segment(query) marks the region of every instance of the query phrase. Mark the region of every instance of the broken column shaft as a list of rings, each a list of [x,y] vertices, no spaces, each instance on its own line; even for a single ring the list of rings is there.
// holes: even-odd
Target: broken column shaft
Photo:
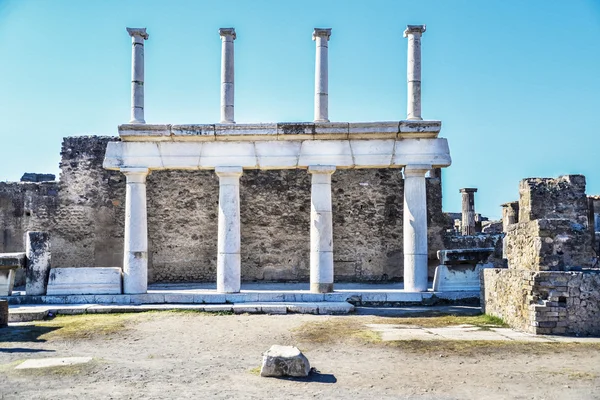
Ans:
[[[461,231],[462,235],[474,235],[476,232],[475,209],[474,206],[474,194],[478,190],[475,188],[464,188],[459,190],[462,195],[462,224]]]
[[[328,115],[328,43],[331,33],[331,29],[327,29],[315,28],[312,37],[316,44],[315,80],[315,93],[314,116],[314,122],[329,122]]]
[[[234,41],[236,38],[236,33],[234,28],[220,28],[219,32],[222,42],[221,75],[221,123],[235,123],[234,116]]]
[[[132,38],[132,77],[131,100],[131,118],[130,123],[138,123],[143,124],[145,123],[144,112],[144,40],[148,39],[149,36],[146,32],[146,28],[126,28],[128,33]]]
[[[407,120],[422,120],[421,113],[421,37],[426,29],[426,25],[408,25],[403,36],[408,38],[407,76],[407,91],[408,95],[407,110]]]

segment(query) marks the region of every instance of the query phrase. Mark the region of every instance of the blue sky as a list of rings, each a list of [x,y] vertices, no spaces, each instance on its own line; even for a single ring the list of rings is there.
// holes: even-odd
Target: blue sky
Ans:
[[[219,121],[220,27],[236,27],[236,122],[312,121],[315,47],[311,37],[313,27],[333,28],[329,51],[330,120],[335,121],[379,121],[404,119],[406,115],[406,39],[401,35],[407,24],[428,24],[423,39],[423,118],[442,120],[442,136],[448,138],[454,165],[444,171],[444,210],[460,211],[460,187],[478,187],[476,210],[492,217],[500,217],[500,203],[517,199],[520,178],[577,173],[586,174],[589,194],[600,194],[599,120],[600,110],[600,0],[547,1],[521,0],[486,1],[342,0],[299,1],[235,0],[224,1],[86,0],[0,0],[0,180],[18,180],[24,172],[57,172],[62,137],[91,134],[117,135],[116,126],[129,120],[131,46],[125,27],[147,27],[150,37],[146,44],[146,120],[150,123],[211,123]]]

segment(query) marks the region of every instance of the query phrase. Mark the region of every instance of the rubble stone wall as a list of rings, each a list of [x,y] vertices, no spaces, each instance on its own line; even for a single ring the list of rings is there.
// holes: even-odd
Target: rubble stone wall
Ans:
[[[482,290],[482,304],[485,313],[499,317],[516,329],[536,334],[600,335],[600,271],[566,272],[537,272],[525,270],[499,269],[487,269],[482,272],[483,279]]]
[[[594,255],[592,247],[592,236],[587,228],[576,222],[566,219],[537,219],[531,221],[518,223],[509,225],[506,234],[504,246],[505,257],[508,261],[508,267],[514,269],[526,269],[536,271],[564,271],[570,268],[586,268],[591,267]]]
[[[26,230],[41,230],[51,232],[52,267],[118,267],[122,266],[125,193],[125,178],[120,172],[103,170],[102,165],[107,142],[119,139],[112,137],[65,137],[61,152],[61,174],[59,183],[0,183],[0,221],[3,231],[0,243],[0,251],[21,251],[24,247],[22,236]],[[403,275],[402,226],[403,202],[403,182],[401,169],[366,169],[362,170],[337,170],[332,177],[335,279],[339,281],[399,281]],[[218,180],[213,171],[152,171],[147,180],[149,247],[149,282],[187,282],[216,281]],[[245,171],[240,180],[242,277],[244,281],[262,280],[271,281],[309,281],[309,257],[310,175],[304,170],[258,171]],[[427,182],[430,266],[431,277],[437,264],[436,251],[444,247],[444,234],[450,223],[442,212],[442,191],[439,171],[433,171]]]
[[[521,181],[519,187],[519,222],[526,222],[541,218],[554,219],[569,219],[579,223],[587,227],[588,221],[588,200],[585,192],[586,182],[584,175],[567,175],[556,178],[529,178]]]

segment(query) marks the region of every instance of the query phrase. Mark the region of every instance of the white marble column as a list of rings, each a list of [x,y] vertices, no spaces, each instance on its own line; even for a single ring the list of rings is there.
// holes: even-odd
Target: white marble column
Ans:
[[[241,283],[240,232],[240,212],[239,179],[243,172],[242,167],[216,167],[215,171],[219,179],[219,201],[218,224],[218,247],[217,270],[217,291],[220,293],[236,293],[240,291]]]
[[[422,120],[421,113],[421,37],[426,29],[426,25],[408,25],[403,36],[408,38],[407,76],[407,90],[408,94],[407,111],[407,120]]]
[[[311,192],[311,210],[310,241],[310,288],[311,292],[320,293],[332,292],[334,279],[333,246],[332,208],[331,193],[331,176],[336,170],[335,166],[310,166],[307,171],[312,175]]]
[[[236,33],[234,28],[220,28],[219,32],[222,42],[221,75],[221,123],[235,123],[234,116],[234,41],[236,38]]]
[[[328,43],[331,33],[331,29],[314,28],[312,37],[316,44],[315,82],[314,122],[329,122],[328,115]]]
[[[147,292],[148,278],[148,254],[147,221],[146,182],[146,178],[149,173],[148,168],[122,168],[121,171],[126,177],[125,231],[124,236],[123,288],[124,294],[139,294]]]
[[[404,202],[403,225],[404,257],[404,291],[427,291],[428,279],[427,223],[426,184],[425,174],[431,169],[431,165],[409,165],[404,168]]]
[[[144,40],[147,40],[149,36],[146,32],[146,28],[126,28],[128,33],[132,38],[132,76],[131,99],[131,118],[130,123],[135,124],[133,123],[145,124],[144,113]]]

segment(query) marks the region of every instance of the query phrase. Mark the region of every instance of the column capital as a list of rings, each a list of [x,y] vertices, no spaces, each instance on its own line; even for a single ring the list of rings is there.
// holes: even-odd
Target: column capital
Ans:
[[[243,172],[243,168],[242,167],[230,166],[222,166],[220,167],[215,167],[215,172],[219,178],[224,177],[239,177],[241,176]]]
[[[413,165],[406,165],[404,168],[404,173],[405,179],[407,176],[414,177],[424,177],[427,172],[432,169],[432,165],[422,164],[417,164]]]
[[[235,28],[220,28],[219,30],[219,34],[222,39],[226,40],[227,37],[232,37],[232,41],[236,39],[236,35]]]
[[[325,40],[329,40],[331,35],[331,28],[314,28],[314,30],[312,36],[312,40],[316,40],[317,37],[321,37],[327,39]]]
[[[478,189],[476,188],[462,188],[458,190],[460,191],[458,192],[463,193],[473,193],[477,192]]]
[[[336,171],[336,167],[335,166],[325,165],[318,165],[314,166],[309,166],[308,168],[308,172],[312,174],[332,174]]]
[[[120,168],[121,173],[125,175],[128,183],[145,183],[146,178],[150,171],[148,168]]]
[[[137,37],[147,40],[149,37],[148,33],[146,32],[146,28],[131,28],[127,27],[126,29],[130,36],[135,39]]]
[[[404,37],[408,37],[408,35],[413,35],[417,34],[420,35],[426,31],[426,25],[407,25],[407,27],[404,32],[403,35]]]

